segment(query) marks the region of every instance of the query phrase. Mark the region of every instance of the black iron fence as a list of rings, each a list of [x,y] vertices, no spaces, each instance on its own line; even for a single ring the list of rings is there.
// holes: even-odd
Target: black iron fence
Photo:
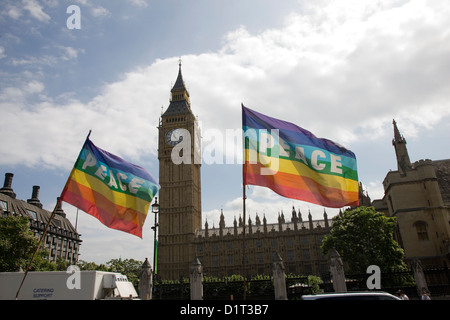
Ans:
[[[219,279],[213,279],[205,277],[203,283],[203,296],[204,300],[242,300],[244,297],[244,282],[243,278],[238,276]],[[420,298],[415,282],[412,270],[399,270],[390,272],[381,273],[381,290],[394,294],[399,290],[405,292],[410,298],[415,299]],[[318,290],[325,292],[333,292],[333,285],[329,274],[325,274],[320,277],[321,281],[316,287],[309,282],[307,276],[300,276],[288,275],[286,278],[286,287],[288,299],[292,300],[300,299],[302,295],[314,293]],[[189,279],[180,279],[180,280],[168,282],[157,282],[154,287],[153,299],[175,300],[185,300],[190,299],[190,288]],[[425,277],[432,297],[442,297],[446,296],[450,298],[450,268],[435,268],[433,269],[424,269]],[[246,299],[251,300],[274,300],[274,294],[273,279],[269,276],[263,276],[253,279],[249,279],[245,281],[246,289]],[[370,274],[348,274],[346,277],[347,291],[363,291],[367,290],[367,280]]]
[[[203,300],[240,300],[244,299],[244,281],[242,278],[238,279],[233,279],[223,278],[225,279],[203,280]],[[183,279],[181,282],[180,280],[162,283],[158,283],[154,286],[153,299],[173,300],[174,299],[179,300],[190,299],[190,287],[189,280]],[[255,299],[262,300],[273,299],[274,295],[273,279],[270,276],[263,279],[251,279],[245,281],[245,289],[246,287],[245,298],[251,300]]]
[[[399,290],[401,290],[412,299],[420,298],[421,288],[417,288],[412,270],[399,270],[397,271],[385,272],[380,274],[381,282],[381,290],[394,294]],[[443,296],[450,296],[450,268],[433,268],[423,270],[426,282],[431,295],[436,297]],[[346,281],[348,291],[352,291],[367,290],[367,280],[369,276],[368,274],[351,274],[346,275],[347,283]],[[327,289],[332,289],[332,284],[328,280],[327,285],[328,285]]]

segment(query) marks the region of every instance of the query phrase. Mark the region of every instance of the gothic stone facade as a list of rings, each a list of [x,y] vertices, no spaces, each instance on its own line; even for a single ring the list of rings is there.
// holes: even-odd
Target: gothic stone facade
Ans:
[[[159,161],[159,182],[161,186],[159,193],[160,210],[159,215],[158,263],[157,267],[159,276],[164,279],[177,279],[181,276],[187,277],[189,273],[189,267],[196,255],[194,243],[195,233],[201,226],[201,187],[200,164],[197,158],[199,151],[199,145],[198,141],[200,134],[196,119],[191,110],[189,96],[182,77],[180,65],[177,79],[171,91],[171,100],[168,108],[162,115],[158,128],[159,132],[158,157]],[[175,149],[186,144],[191,148],[190,156]],[[184,163],[177,164],[173,162],[172,152],[176,153],[177,157],[184,157]]]
[[[323,238],[329,231],[328,219],[321,221],[303,221],[295,216],[290,222],[286,223],[281,215],[278,224],[261,223],[257,217],[254,225],[250,221],[246,228],[246,250],[243,256],[243,224],[235,222],[233,227],[225,227],[225,222],[222,214],[219,229],[209,229],[207,223],[202,231],[201,224],[201,186],[199,152],[199,142],[200,134],[195,116],[192,111],[188,92],[183,80],[180,62],[177,80],[171,90],[170,104],[161,117],[158,128],[159,132],[158,155],[160,165],[159,172],[159,182],[161,186],[159,193],[159,201],[160,205],[157,268],[158,275],[163,279],[176,279],[189,276],[189,266],[197,256],[202,263],[205,275],[214,275],[219,276],[245,273],[250,276],[270,272],[275,253],[281,254],[288,272],[308,274],[319,274],[328,270],[327,261],[320,253],[320,245]],[[172,158],[173,152],[178,156],[182,156],[177,148],[184,144],[183,148],[190,143],[191,153],[188,163],[175,164]],[[242,270],[242,259],[245,259],[246,270]]]
[[[406,146],[406,141],[400,132],[394,120],[394,135],[393,144],[396,154],[398,170],[389,172],[383,181],[384,195],[382,199],[373,201],[373,206],[379,211],[383,212],[388,216],[392,216],[397,218],[398,225],[396,233],[396,239],[405,252],[405,261],[411,264],[414,259],[419,259],[424,266],[435,267],[441,267],[450,262],[450,159],[437,161],[427,160],[422,160],[411,163]]]
[[[309,218],[307,222],[303,222],[300,215],[293,214],[291,222],[285,222],[281,214],[277,224],[268,224],[263,218],[263,224],[257,216],[254,224],[249,220],[246,229],[245,251],[243,247],[243,222],[234,221],[234,226],[226,228],[223,214],[218,228],[210,229],[207,223],[201,230],[201,208],[200,163],[194,160],[199,148],[195,143],[199,136],[196,119],[192,112],[188,92],[183,81],[180,62],[178,77],[171,91],[171,100],[169,106],[162,116],[159,127],[160,193],[160,226],[158,260],[158,273],[162,278],[177,279],[182,276],[188,276],[190,263],[197,257],[202,262],[205,274],[220,276],[244,273],[248,276],[270,273],[274,256],[278,253],[284,261],[288,272],[300,274],[320,274],[328,271],[327,259],[321,255],[320,248],[322,239],[329,233],[330,225],[326,217],[320,221],[313,221]],[[440,266],[449,262],[450,248],[450,159],[438,161],[422,160],[411,164],[406,147],[406,141],[399,131],[394,120],[394,138],[393,143],[397,157],[398,171],[389,171],[383,183],[385,194],[383,198],[372,202],[368,196],[363,193],[360,185],[360,204],[366,206],[371,204],[379,211],[397,218],[398,224],[395,238],[404,249],[407,262],[420,259],[424,265]],[[193,138],[189,140],[191,151],[191,164],[175,165],[171,158],[172,150],[185,141],[182,128]]]
[[[197,231],[195,242],[198,257],[204,267],[204,274],[220,277],[236,274],[244,274],[248,277],[267,274],[271,276],[273,263],[278,254],[282,259],[287,273],[310,275],[322,275],[329,272],[329,264],[326,257],[322,255],[320,248],[323,238],[330,232],[330,224],[325,211],[323,220],[313,221],[310,213],[307,221],[303,221],[300,212],[296,213],[293,207],[291,222],[286,222],[283,212],[278,218],[278,223],[268,224],[264,216],[262,224],[257,214],[254,223],[249,217],[245,232],[245,249],[244,251],[243,224],[241,217],[238,222],[234,218],[233,227],[225,227],[225,219],[221,213],[219,228],[210,229],[206,221],[204,229]]]

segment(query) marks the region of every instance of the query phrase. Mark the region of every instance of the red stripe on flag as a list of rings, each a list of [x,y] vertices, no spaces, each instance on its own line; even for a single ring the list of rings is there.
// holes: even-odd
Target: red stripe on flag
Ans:
[[[142,226],[146,216],[143,214],[132,209],[119,206],[113,203],[101,194],[89,188],[79,184],[75,181],[69,180],[62,194],[62,200],[73,205],[91,215],[95,217],[105,225],[110,228],[133,234],[142,238]]]
[[[253,164],[245,163],[243,171],[244,175],[244,185],[248,184],[261,186],[269,188],[280,195],[286,197],[309,202],[328,207],[339,208],[346,206],[357,206],[359,203],[358,193],[354,192],[344,191],[339,189],[327,187],[319,184],[314,180],[310,178],[278,171],[275,175],[259,175],[252,172],[260,172],[261,164]]]

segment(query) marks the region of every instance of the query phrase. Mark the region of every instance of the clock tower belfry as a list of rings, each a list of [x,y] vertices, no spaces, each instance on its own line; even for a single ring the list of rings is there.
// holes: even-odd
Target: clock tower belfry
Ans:
[[[193,114],[191,109],[189,95],[183,80],[180,60],[178,76],[172,89],[170,103],[166,111],[162,114],[159,126],[158,150],[159,168],[159,182],[161,186],[159,193],[160,210],[159,215],[159,233],[157,259],[157,274],[163,279],[178,279],[182,277],[189,277],[189,267],[195,257],[196,249],[193,244],[196,231],[201,229],[201,185],[199,153],[200,155],[200,134],[196,118]]]

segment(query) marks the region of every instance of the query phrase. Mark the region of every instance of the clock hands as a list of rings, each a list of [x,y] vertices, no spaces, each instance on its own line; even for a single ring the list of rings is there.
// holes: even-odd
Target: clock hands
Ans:
[[[173,146],[183,141],[183,130],[181,129],[173,129],[169,131],[166,136],[166,140],[169,145]]]

